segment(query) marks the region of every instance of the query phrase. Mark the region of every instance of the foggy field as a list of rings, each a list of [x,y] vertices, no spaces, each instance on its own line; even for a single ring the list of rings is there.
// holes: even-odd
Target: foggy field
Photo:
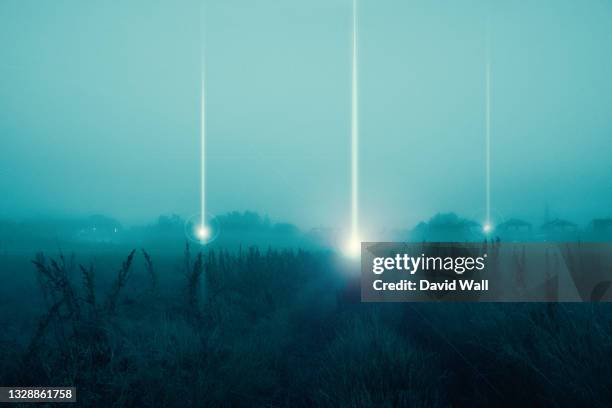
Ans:
[[[76,387],[77,407],[350,407],[612,407],[612,0],[583,2],[564,0],[509,1],[223,0],[149,1],[0,0],[0,389],[0,400],[25,401],[12,387]]]
[[[1,286],[0,383],[14,385],[76,385],[80,405],[123,406],[372,406],[527,406],[536,403],[540,406],[608,406],[612,401],[612,308],[606,304],[360,304],[348,263],[332,253],[249,249],[230,253],[218,250],[199,253],[194,247],[174,253],[149,253],[150,264],[142,251],[124,251],[77,254],[72,264],[69,252],[62,259],[56,254],[2,254]]]

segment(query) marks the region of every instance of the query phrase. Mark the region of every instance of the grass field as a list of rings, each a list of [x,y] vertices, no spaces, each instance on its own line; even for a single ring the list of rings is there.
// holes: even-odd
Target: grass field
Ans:
[[[332,253],[246,249],[231,253],[218,250],[201,252],[187,246],[183,252],[164,253],[124,250],[71,254],[2,254],[0,302],[0,383],[4,385],[76,385],[80,406],[279,406],[283,407],[318,406],[415,406],[610,406],[612,402],[612,308],[606,304],[359,304],[353,279],[345,273],[348,266]]]

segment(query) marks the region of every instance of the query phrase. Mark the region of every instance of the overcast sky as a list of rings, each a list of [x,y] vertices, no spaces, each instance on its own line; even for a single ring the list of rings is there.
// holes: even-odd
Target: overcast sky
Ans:
[[[206,37],[208,132],[208,209],[213,214],[250,209],[302,226],[348,226],[350,201],[351,0],[206,0],[203,20],[198,1],[78,1],[0,0],[0,217],[107,214],[127,223],[147,221],[163,213],[195,214],[199,207],[199,93],[201,29]],[[440,211],[453,211],[482,221],[485,209],[485,36],[488,18],[492,79],[492,217],[542,217],[547,202],[552,214],[580,221],[612,214],[612,2],[604,1],[535,0],[531,2],[359,0],[360,204],[364,229],[409,226]]]

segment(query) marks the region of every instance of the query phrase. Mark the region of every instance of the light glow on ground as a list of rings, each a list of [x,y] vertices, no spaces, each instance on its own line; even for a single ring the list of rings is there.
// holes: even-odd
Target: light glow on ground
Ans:
[[[352,258],[356,258],[360,257],[361,253],[361,238],[358,236],[352,236],[345,245],[343,252],[346,257]]]
[[[200,225],[197,229],[196,231],[196,235],[199,240],[203,242],[206,242],[211,236],[211,232],[209,227]]]

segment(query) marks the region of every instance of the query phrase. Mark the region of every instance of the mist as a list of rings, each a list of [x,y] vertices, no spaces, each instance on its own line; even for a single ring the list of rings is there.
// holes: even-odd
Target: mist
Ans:
[[[4,199],[0,201],[0,218],[105,214],[126,223],[140,223],[172,212],[188,218],[199,209],[199,115],[201,52],[205,50],[207,85],[207,209],[213,214],[250,210],[306,228],[321,226],[345,228],[349,225],[350,191],[351,1],[207,1],[201,14],[199,1],[155,1],[105,2],[6,0],[0,3],[0,185]],[[543,218],[546,207],[552,215],[580,222],[611,215],[612,181],[609,159],[612,155],[612,55],[608,50],[612,39],[612,5],[608,2],[537,1],[521,4],[475,1],[467,3],[383,1],[359,3],[360,213],[365,230],[412,225],[439,212],[452,211],[482,222],[485,210],[485,71],[487,26],[490,43],[492,97],[491,153],[492,213],[494,220],[511,217]]]

